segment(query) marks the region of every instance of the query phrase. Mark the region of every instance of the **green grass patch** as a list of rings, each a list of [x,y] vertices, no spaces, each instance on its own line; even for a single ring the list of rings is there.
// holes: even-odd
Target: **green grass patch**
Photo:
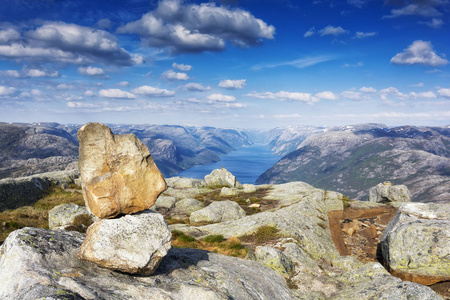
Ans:
[[[255,244],[259,244],[275,240],[281,237],[279,233],[279,229],[278,229],[273,226],[261,226],[263,227],[259,227],[255,233],[247,235],[240,237],[241,241]]]
[[[224,239],[223,235],[210,235],[206,236],[203,240],[204,242],[209,243],[219,243],[223,241]]]

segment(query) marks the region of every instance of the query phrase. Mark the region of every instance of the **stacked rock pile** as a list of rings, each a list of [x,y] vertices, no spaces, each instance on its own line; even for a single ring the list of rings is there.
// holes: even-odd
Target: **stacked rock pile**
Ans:
[[[88,228],[85,239],[78,254],[79,259],[92,262],[102,267],[127,273],[148,275],[153,273],[170,248],[171,233],[162,215],[149,210],[161,193],[167,189],[166,182],[152,159],[148,149],[134,134],[122,135],[114,135],[107,126],[99,123],[88,123],[78,130],[79,148],[79,166],[84,200],[89,211],[100,219]]]

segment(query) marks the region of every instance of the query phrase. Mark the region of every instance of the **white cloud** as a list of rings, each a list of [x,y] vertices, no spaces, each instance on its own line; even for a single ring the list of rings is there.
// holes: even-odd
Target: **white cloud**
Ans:
[[[12,87],[10,87],[0,86],[0,97],[7,96],[8,96],[15,93],[16,92],[16,88]]]
[[[349,91],[344,91],[340,93],[340,95],[341,97],[356,101],[365,100],[362,93],[361,92]]]
[[[89,66],[87,67],[82,67],[78,68],[78,70],[79,74],[87,76],[100,77],[104,77],[106,74],[103,68]]]
[[[432,18],[432,20],[428,21],[421,21],[418,23],[423,24],[435,29],[441,28],[444,23],[442,19],[438,18]]]
[[[409,95],[410,98],[413,99],[418,99],[416,98],[423,99],[433,99],[437,97],[435,93],[431,91],[426,91],[428,92],[423,92],[419,93],[411,92]]]
[[[191,91],[196,91],[200,92],[209,91],[211,88],[208,86],[203,86],[202,84],[196,83],[189,83],[184,86],[185,91],[186,90]]]
[[[0,30],[0,44],[4,44],[9,43],[12,41],[18,40],[20,38],[20,34],[16,29],[12,28],[7,28],[3,30]]]
[[[317,93],[316,92],[315,97],[316,97],[320,99],[331,100],[337,100],[338,98],[333,92],[329,91],[325,91]]]
[[[342,66],[346,68],[352,67],[355,68],[359,67],[363,67],[364,66],[363,62],[358,62],[354,64],[351,64],[347,63]]]
[[[172,65],[173,68],[176,69],[180,70],[181,71],[189,71],[193,68],[192,67],[191,65],[178,64],[174,62]]]
[[[246,85],[246,79],[236,80],[232,80],[226,79],[228,80],[221,80],[218,85],[220,87],[228,89],[241,89],[245,87]]]
[[[418,84],[413,84],[410,86],[415,87],[423,87],[424,85],[424,83],[416,83]]]
[[[84,92],[84,95],[90,97],[91,97],[95,96],[95,92],[88,90]]]
[[[96,25],[97,27],[105,29],[108,29],[112,27],[113,23],[110,19],[104,18],[100,20],[96,23]]]
[[[406,99],[407,97],[408,96],[400,92],[397,88],[393,87],[389,87],[381,90],[379,92],[380,97],[384,100],[387,100],[388,96],[391,95],[396,97],[400,99]]]
[[[225,49],[227,41],[240,46],[250,46],[260,43],[262,39],[273,39],[275,28],[256,18],[247,11],[240,9],[230,9],[224,6],[217,6],[212,2],[199,4],[190,4],[184,3],[180,0],[161,0],[156,9],[146,14],[140,19],[120,27],[117,33],[127,33],[138,34],[147,45],[153,47],[168,48],[173,52],[178,53],[212,51],[221,51]]]
[[[391,14],[387,16],[384,16],[384,18],[393,18],[401,16],[410,16],[410,15],[426,17],[438,17],[442,15],[442,13],[438,11],[435,7],[428,5],[423,5],[419,3],[413,3],[398,9],[393,9],[391,10]],[[425,4],[428,1],[424,1]]]
[[[359,39],[363,39],[368,37],[372,37],[376,35],[378,33],[374,32],[365,32],[367,33],[361,32],[356,32],[355,36],[353,37]]]
[[[51,72],[45,71],[47,70],[31,69],[27,69],[29,70],[24,70],[24,75],[28,77],[56,77],[60,76],[59,72],[55,71]]]
[[[7,70],[3,71],[0,71],[0,75],[11,77],[18,78],[21,76],[20,72],[16,70]]]
[[[303,117],[303,116],[297,113],[293,113],[295,114],[279,114],[273,115],[273,118],[278,119],[298,119]]]
[[[339,26],[338,27],[334,27],[334,26],[329,25],[327,26],[319,31],[319,32],[321,36],[332,35],[336,36],[339,35],[347,33],[348,31]]]
[[[433,50],[430,42],[420,41],[422,40],[416,40],[403,52],[396,55],[391,59],[391,63],[403,65],[408,64],[406,65],[420,64],[434,67],[444,65],[448,63],[446,59],[439,57]]]
[[[246,96],[254,98],[263,99],[273,99],[281,101],[297,101],[310,104],[311,104],[316,102],[320,100],[316,97],[314,97],[309,93],[289,92],[283,91],[279,91],[281,92],[274,93],[270,92],[256,93],[257,92],[247,94]]]
[[[123,81],[116,84],[119,86],[124,87],[129,86],[129,82],[127,81]]]
[[[180,72],[176,72],[172,70],[169,70],[162,73],[162,77],[168,80],[173,81],[177,80],[184,81],[189,80],[189,76],[185,73]]]
[[[334,56],[330,56],[324,55],[323,56],[319,56],[309,57],[299,59],[288,61],[277,63],[272,63],[256,65],[252,67],[252,69],[257,71],[258,70],[270,68],[275,68],[285,66],[292,66],[301,69],[316,65],[325,62],[332,61],[336,59]]]
[[[109,98],[115,98],[132,99],[137,97],[135,95],[125,91],[118,89],[103,89],[99,91],[99,95],[102,97]]]
[[[443,97],[450,98],[450,88],[442,88],[438,90],[438,95]]]
[[[305,31],[304,37],[306,38],[312,36],[316,33],[316,31],[315,27],[310,28],[306,33]]]
[[[37,89],[32,89],[31,91],[31,95],[35,97],[41,97],[43,96],[43,92],[41,90]]]
[[[237,99],[233,96],[226,95],[220,94],[212,94],[208,96],[207,99],[212,102],[233,102]]]
[[[66,83],[57,85],[56,89],[57,88],[59,90],[63,90],[74,89],[75,87],[73,85],[65,84]]]
[[[175,91],[170,91],[166,89],[162,89],[149,86],[146,85],[132,90],[133,94],[139,94],[151,97],[171,97],[175,95]]]
[[[377,90],[375,88],[371,87],[362,87],[358,90],[361,92],[366,93],[376,93]]]
[[[134,55],[129,53],[118,45],[117,40],[113,35],[105,31],[98,29],[60,22],[48,22],[43,25],[29,31],[20,33],[14,29],[9,29],[6,34],[2,29],[4,39],[9,39],[9,42],[5,44],[0,43],[0,57],[22,61],[43,62],[53,62],[77,64],[102,63],[118,65],[133,65],[144,60],[141,56]]]

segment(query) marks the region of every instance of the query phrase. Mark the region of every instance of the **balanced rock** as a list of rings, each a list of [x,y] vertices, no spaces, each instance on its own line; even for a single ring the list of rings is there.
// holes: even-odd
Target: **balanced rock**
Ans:
[[[226,221],[235,220],[240,218],[245,217],[246,213],[236,202],[227,200],[223,201],[214,202],[205,208],[196,211],[191,213],[190,218],[190,222],[193,223],[205,222],[210,223],[217,223]]]
[[[89,227],[84,241],[77,256],[82,260],[89,261],[106,268],[132,274],[139,274],[148,275],[153,273],[159,265],[162,259],[167,253],[171,247],[171,233],[162,215],[149,210],[132,215],[128,215],[115,219],[103,219],[95,223]]]
[[[149,150],[134,134],[120,135],[114,135],[107,126],[99,123],[88,123],[78,130],[79,148],[79,168],[80,168],[84,199],[89,210],[99,218],[111,218],[121,214],[129,214],[138,212],[149,208],[153,205],[160,193],[167,189],[165,180],[151,157]]]
[[[384,264],[398,277],[407,280],[427,285],[433,284],[437,282],[450,280],[450,204],[439,204],[409,203],[401,206],[387,226],[380,240],[380,246]]]
[[[220,169],[217,169],[213,170],[210,174],[205,176],[205,180],[208,186],[221,186],[236,187],[240,187],[241,185],[237,180],[235,176],[227,170],[224,168]]]
[[[383,203],[388,202],[410,202],[410,193],[408,189],[405,185],[393,185],[389,182],[385,182],[377,185],[378,186],[372,187],[369,191],[369,202]]]

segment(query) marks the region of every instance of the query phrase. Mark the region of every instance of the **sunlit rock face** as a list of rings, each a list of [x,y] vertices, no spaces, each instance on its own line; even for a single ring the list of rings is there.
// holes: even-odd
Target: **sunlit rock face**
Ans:
[[[78,130],[79,148],[79,165],[85,202],[90,211],[99,218],[111,218],[121,214],[132,214],[150,208],[154,203],[161,192],[167,188],[163,177],[153,160],[148,149],[134,134],[120,135],[114,135],[107,126],[99,123],[88,123]]]

